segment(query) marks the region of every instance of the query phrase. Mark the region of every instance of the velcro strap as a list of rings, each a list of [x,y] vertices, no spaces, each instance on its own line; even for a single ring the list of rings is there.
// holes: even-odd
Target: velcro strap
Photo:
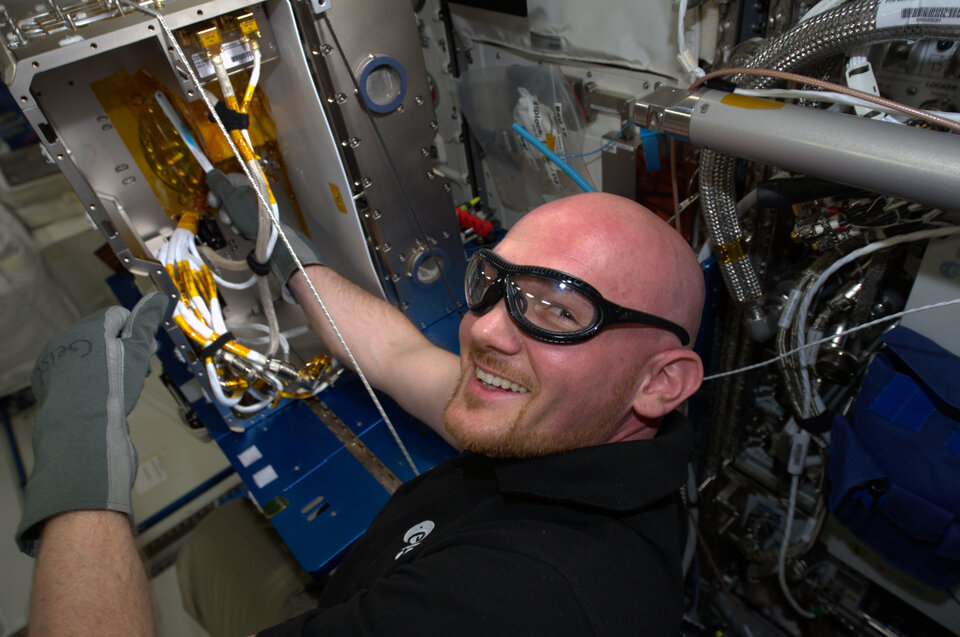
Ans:
[[[226,331],[214,341],[201,350],[200,355],[201,360],[205,360],[215,354],[225,346],[227,342],[234,340],[234,336],[230,331]]]
[[[269,263],[262,263],[255,259],[254,250],[251,250],[246,257],[246,261],[255,275],[262,277],[268,275],[270,271]]]
[[[221,100],[215,105],[215,111],[228,131],[235,130],[244,130],[249,128],[249,115],[245,113],[240,113],[231,109]],[[212,122],[214,122],[212,115],[208,114],[208,119]]]

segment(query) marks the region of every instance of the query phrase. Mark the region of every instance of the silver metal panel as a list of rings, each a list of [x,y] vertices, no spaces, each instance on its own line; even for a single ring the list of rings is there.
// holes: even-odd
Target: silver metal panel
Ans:
[[[355,174],[351,175],[361,214],[368,209],[367,230],[377,256],[380,273],[394,301],[422,328],[456,309],[455,297],[461,296],[464,262],[449,184],[433,168],[429,153],[438,125],[433,113],[416,23],[408,1],[364,1],[337,3],[326,13],[355,77],[359,78],[365,66],[374,56],[389,56],[404,69],[408,85],[401,105],[392,112],[373,115],[390,157],[384,152],[329,30],[320,18],[313,17],[319,55],[315,57],[327,74],[320,89],[331,110],[343,146],[353,158]],[[419,286],[408,266],[425,249],[442,250],[446,260],[445,274],[449,288],[440,280],[428,286]],[[399,174],[399,181],[390,164],[390,158]]]
[[[360,224],[359,213],[351,195],[352,187],[341,160],[338,142],[324,113],[323,106],[306,62],[306,55],[297,32],[291,7],[285,2],[275,2],[270,4],[270,20],[274,30],[283,62],[265,69],[261,84],[270,97],[281,151],[285,157],[290,181],[303,210],[310,236],[318,246],[330,266],[349,279],[373,293],[383,296],[384,292]],[[331,188],[332,183],[342,196],[343,213],[339,209]]]

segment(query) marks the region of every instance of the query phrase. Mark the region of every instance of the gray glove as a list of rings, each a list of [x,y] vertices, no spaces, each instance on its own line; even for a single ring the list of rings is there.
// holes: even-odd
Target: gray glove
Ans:
[[[113,510],[132,514],[131,492],[137,469],[136,452],[130,440],[126,418],[136,403],[149,370],[150,359],[156,348],[155,334],[167,308],[167,297],[155,293],[145,297],[130,311],[120,307],[112,307],[88,317],[50,338],[32,373],[32,383],[39,407],[33,435],[35,462],[25,493],[23,514],[16,536],[19,548],[29,555],[36,555],[43,521],[56,514],[73,510]]]
[[[255,239],[258,231],[258,203],[256,194],[245,179],[234,179],[218,170],[213,170],[204,176],[210,190],[220,201],[221,210],[225,211],[242,236],[248,239]],[[298,259],[304,265],[325,264],[316,247],[305,235],[295,228],[281,221],[280,225]],[[270,258],[272,270],[279,280],[285,285],[289,278],[298,269],[283,240],[279,238]]]

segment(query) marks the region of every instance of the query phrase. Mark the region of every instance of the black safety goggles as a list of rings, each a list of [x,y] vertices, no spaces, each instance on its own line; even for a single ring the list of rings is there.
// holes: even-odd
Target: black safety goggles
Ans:
[[[466,301],[471,311],[483,314],[504,297],[509,314],[522,331],[539,340],[554,344],[577,343],[590,338],[609,325],[622,323],[639,324],[667,330],[675,334],[684,346],[691,342],[687,331],[675,323],[651,314],[622,307],[607,300],[592,286],[577,278],[557,270],[534,266],[520,266],[509,263],[488,249],[478,249],[467,264],[465,280]]]

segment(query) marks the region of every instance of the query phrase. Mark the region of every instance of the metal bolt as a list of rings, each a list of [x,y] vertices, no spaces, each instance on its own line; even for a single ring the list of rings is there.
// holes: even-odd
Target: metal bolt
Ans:
[[[423,146],[420,150],[421,155],[424,157],[428,157],[430,153],[428,148],[424,147]]]
[[[426,174],[427,179],[430,180],[434,180],[436,176],[433,172],[434,171],[427,171]]]
[[[701,105],[700,110],[701,113],[705,113],[708,112],[709,108],[709,104],[705,104],[707,103]]]
[[[450,192],[452,189],[451,185],[448,183],[444,183],[442,187],[442,189],[446,192]]]
[[[330,44],[323,44],[320,49],[323,55],[328,55],[332,52],[333,48]]]
[[[355,137],[351,137],[349,140],[349,144],[351,148],[355,148],[359,146],[361,141],[359,138]]]
[[[338,92],[335,96],[335,100],[338,104],[342,104],[347,100],[347,96],[342,92]]]
[[[662,82],[658,81],[657,80],[654,84],[654,89],[658,89],[662,86]]]
[[[648,88],[649,90],[650,85],[649,81],[644,81],[643,84],[643,89],[647,90]]]
[[[424,101],[422,97],[418,95],[414,98],[416,105],[420,106],[422,105]]]
[[[382,248],[383,252],[388,252],[390,251],[392,247],[390,243],[386,242],[382,243]]]
[[[375,221],[376,220],[380,219],[382,215],[380,210],[376,209],[372,211],[372,217]]]
[[[406,261],[406,255],[404,252],[400,252],[398,256],[400,262],[402,263]]]
[[[398,105],[396,109],[398,113],[400,113],[404,112],[405,108],[404,103],[403,105],[402,103]]]
[[[366,177],[361,178],[361,183],[364,188],[369,188],[372,184],[372,180]]]
[[[436,130],[438,127],[438,123],[436,120],[432,120],[430,123],[430,128],[434,130]]]
[[[442,231],[442,235],[444,239],[448,239],[450,238],[450,234],[448,231],[444,230]]]
[[[658,111],[651,111],[649,119],[649,123],[651,127],[659,127],[662,122],[662,113]]]
[[[401,277],[398,273],[393,273],[391,277],[392,281],[395,283],[399,282]]]
[[[433,246],[437,245],[437,241],[435,237],[428,235],[427,238],[428,242]]]

